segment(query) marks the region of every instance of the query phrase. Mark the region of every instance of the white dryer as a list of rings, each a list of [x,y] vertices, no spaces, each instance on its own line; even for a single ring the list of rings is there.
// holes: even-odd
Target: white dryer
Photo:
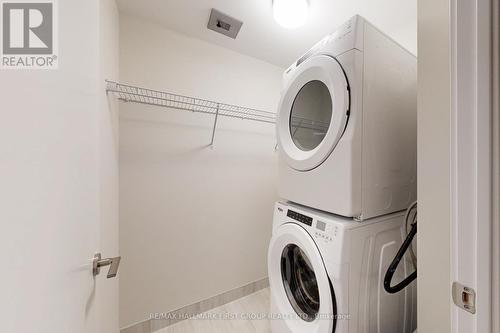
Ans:
[[[279,202],[275,206],[273,229],[273,234],[268,253],[268,268],[271,296],[271,329],[273,333],[411,333],[416,327],[416,285],[414,281],[406,289],[396,294],[388,294],[383,287],[385,273],[401,244],[403,239],[404,213],[396,213],[372,219],[364,223],[354,222],[350,219],[292,204]],[[411,262],[405,258],[394,275],[394,284],[398,282],[413,270]]]
[[[279,192],[282,198],[311,207],[360,220],[405,209],[416,199],[417,98],[416,75],[416,57],[410,53],[359,16],[355,16],[334,33],[323,39],[285,71],[277,124],[277,134],[280,153]]]

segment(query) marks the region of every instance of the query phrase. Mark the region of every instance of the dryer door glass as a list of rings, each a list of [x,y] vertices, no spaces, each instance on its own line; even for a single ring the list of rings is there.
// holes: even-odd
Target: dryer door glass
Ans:
[[[320,301],[318,285],[314,271],[310,261],[302,250],[296,244],[288,244],[283,250],[281,260],[281,272],[283,283],[288,299],[296,313],[304,320],[309,322],[314,320],[320,309]]]
[[[317,147],[323,140],[329,128],[332,115],[332,98],[327,86],[322,82],[318,80],[314,80],[308,82],[301,88],[296,96],[291,109],[289,124],[290,134],[295,145],[300,149],[304,151],[309,151]]]
[[[316,55],[305,61],[293,71],[288,74],[282,91],[277,122],[277,137],[281,155],[289,166],[298,171],[309,171],[321,165],[328,157],[335,148],[347,127],[350,111],[350,88],[345,74],[341,65],[332,57],[325,55]]]

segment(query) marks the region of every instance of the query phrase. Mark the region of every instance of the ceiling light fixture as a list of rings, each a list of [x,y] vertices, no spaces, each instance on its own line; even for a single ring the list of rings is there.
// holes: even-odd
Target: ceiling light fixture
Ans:
[[[306,20],[308,15],[309,7],[308,0],[273,0],[273,15],[275,20],[282,26],[286,28],[291,29],[296,28],[304,24]]]

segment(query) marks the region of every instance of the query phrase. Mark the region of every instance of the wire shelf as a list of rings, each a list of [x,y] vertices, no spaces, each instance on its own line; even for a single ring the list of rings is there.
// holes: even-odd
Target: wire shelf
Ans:
[[[213,146],[218,116],[224,116],[268,123],[272,124],[276,123],[276,114],[271,112],[265,111],[223,103],[161,91],[124,84],[113,81],[106,80],[106,93],[110,93],[122,101],[156,106],[214,115],[214,120],[211,144]],[[321,122],[302,117],[292,116],[290,120],[290,128],[294,136],[299,129],[314,131],[316,135],[325,135],[328,130],[330,124],[326,122]]]
[[[114,95],[120,100],[124,101],[170,108],[202,113],[216,115],[245,119],[269,123],[275,123],[276,119],[276,114],[271,112],[265,111],[218,102],[155,90],[129,85],[119,83],[111,81],[107,81],[106,91]]]

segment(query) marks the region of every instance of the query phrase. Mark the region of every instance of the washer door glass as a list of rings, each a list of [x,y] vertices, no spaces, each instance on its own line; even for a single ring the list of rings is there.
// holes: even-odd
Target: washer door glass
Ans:
[[[289,125],[292,139],[295,145],[300,149],[304,151],[309,151],[317,147],[323,140],[330,126],[332,115],[332,98],[327,86],[322,82],[318,80],[314,80],[306,83],[300,90],[296,96],[291,109]]]
[[[273,312],[283,316],[273,323],[282,321],[288,327],[287,332],[330,333],[337,331],[337,305],[334,287],[343,288],[341,280],[337,281],[337,285],[332,283],[329,278],[321,254],[312,236],[302,227],[295,223],[284,223],[275,229],[269,246],[268,257],[268,272],[270,287],[270,295]],[[339,325],[339,332],[347,331],[347,320]],[[283,327],[281,323],[277,326]]]
[[[320,308],[320,301],[318,285],[312,265],[304,252],[296,244],[288,244],[283,250],[281,260],[281,270],[282,278],[287,297],[296,313],[305,321],[313,321],[318,313]]]

